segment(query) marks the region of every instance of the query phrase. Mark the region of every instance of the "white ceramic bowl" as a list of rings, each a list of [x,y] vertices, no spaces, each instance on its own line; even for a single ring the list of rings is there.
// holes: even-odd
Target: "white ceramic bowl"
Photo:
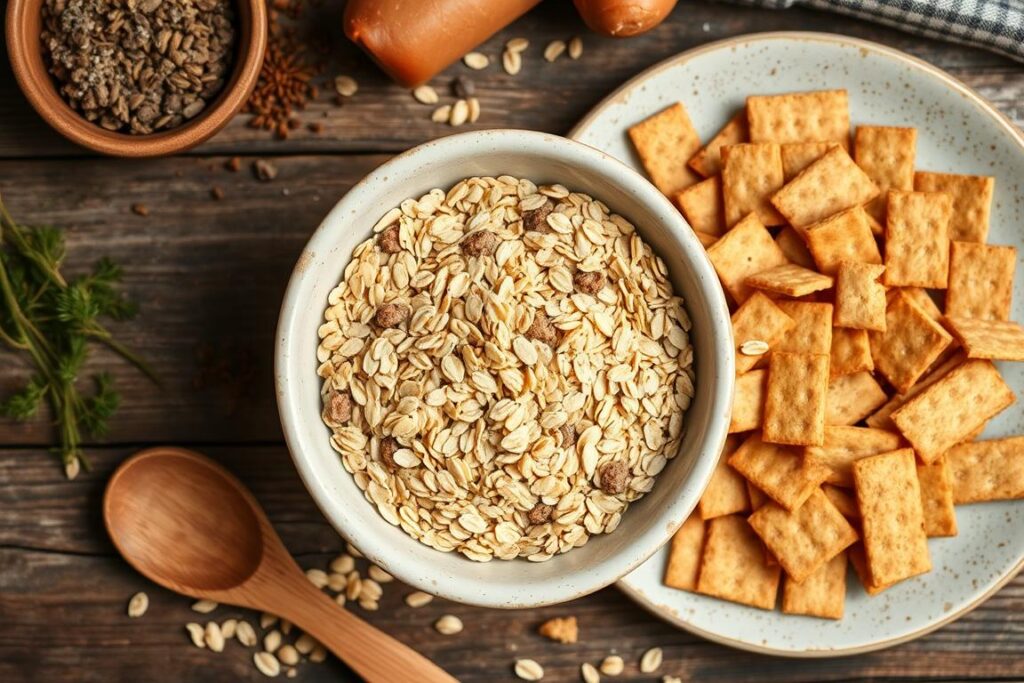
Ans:
[[[712,473],[727,430],[733,390],[734,365],[729,315],[720,284],[701,246],[672,204],[639,174],[599,150],[558,136],[518,130],[497,130],[454,135],[421,145],[385,163],[350,190],[317,229],[300,257],[286,291],[277,329],[275,374],[279,409],[286,440],[303,481],[332,525],[371,560],[405,582],[427,592],[459,602],[491,607],[518,608],[563,602],[607,586],[643,562],[671,537],[695,506]],[[443,553],[421,544],[384,520],[365,499],[329,443],[329,431],[321,422],[320,378],[316,374],[317,329],[321,323],[329,292],[339,281],[355,246],[367,239],[380,216],[406,198],[419,196],[433,188],[447,189],[465,177],[504,174],[528,178],[540,184],[556,182],[603,200],[612,210],[627,217],[668,266],[675,291],[683,297],[692,320],[697,390],[686,418],[686,434],[679,454],[660,474],[652,491],[628,509],[615,533],[594,537],[584,546],[540,564],[522,560],[475,563],[456,553]]]

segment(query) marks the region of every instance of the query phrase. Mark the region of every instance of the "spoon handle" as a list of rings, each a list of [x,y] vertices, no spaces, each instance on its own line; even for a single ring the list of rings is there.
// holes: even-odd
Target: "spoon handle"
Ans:
[[[288,585],[288,600],[273,610],[319,641],[369,683],[396,683],[402,681],[416,681],[420,683],[458,683],[458,681],[424,656],[337,605],[332,599],[304,579]]]

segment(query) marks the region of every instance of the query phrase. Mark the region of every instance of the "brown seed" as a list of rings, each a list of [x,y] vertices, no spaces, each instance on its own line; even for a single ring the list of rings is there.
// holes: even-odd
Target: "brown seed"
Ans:
[[[611,494],[621,494],[625,489],[628,476],[628,468],[622,461],[612,461],[603,465],[599,471],[601,491]]]
[[[523,212],[522,217],[524,230],[529,231],[550,232],[550,228],[547,224],[546,219],[553,209],[553,204],[549,201],[536,209],[528,210]]]
[[[596,272],[587,272],[577,271],[573,277],[574,284],[577,290],[583,293],[593,295],[598,293],[605,286],[605,277],[602,273]]]
[[[323,132],[324,126],[322,122],[316,121],[318,122],[313,122],[308,125],[308,129],[315,134],[319,134]]]
[[[225,163],[225,168],[232,172],[236,172],[240,170],[241,162],[240,157],[235,156],[228,159]]]
[[[398,466],[394,459],[393,455],[400,447],[399,441],[392,437],[387,437],[382,440],[380,447],[380,453],[381,459],[389,471],[394,471],[398,469]]]
[[[525,334],[527,338],[538,340],[551,346],[555,345],[558,339],[558,335],[557,330],[544,311],[537,311],[531,324]]]
[[[351,418],[352,404],[350,394],[338,391],[334,391],[329,395],[327,407],[327,415],[328,419],[335,423],[339,424],[347,422]]]
[[[400,231],[398,222],[396,221],[382,231],[378,239],[378,243],[382,251],[389,254],[393,254],[402,251],[399,235]]]
[[[392,303],[383,305],[377,308],[374,318],[376,324],[383,328],[390,328],[397,327],[408,318],[411,311],[409,307],[403,304]]]
[[[257,179],[264,182],[269,182],[278,176],[278,170],[276,166],[270,162],[262,159],[259,159],[253,162],[253,170]]]
[[[452,89],[453,93],[457,98],[466,99],[474,95],[476,90],[474,82],[470,79],[464,76],[457,76],[452,83]]]
[[[148,206],[142,203],[133,203],[131,207],[132,212],[138,215],[143,217],[148,216],[150,212]]]
[[[461,244],[463,251],[467,254],[471,256],[492,255],[497,248],[500,240],[496,234],[487,230],[480,230],[467,236],[462,239]]]
[[[561,438],[561,446],[564,448],[569,448],[575,445],[577,441],[577,434],[575,426],[566,424],[560,428]]]
[[[549,505],[541,503],[537,503],[527,514],[528,519],[531,524],[538,525],[547,523],[551,519],[553,511],[553,507]]]
[[[224,198],[225,194],[223,189],[219,186],[215,186],[211,188],[211,195],[214,200],[220,200]]]

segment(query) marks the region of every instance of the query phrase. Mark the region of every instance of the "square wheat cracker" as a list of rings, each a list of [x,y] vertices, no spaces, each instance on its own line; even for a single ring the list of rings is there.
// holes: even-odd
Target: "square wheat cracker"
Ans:
[[[881,585],[875,584],[869,568],[867,564],[867,561],[862,541],[848,548],[847,554],[849,563],[853,568],[865,591],[870,596],[875,596],[893,585],[894,584]]]
[[[853,486],[852,465],[859,459],[898,449],[900,444],[900,437],[898,433],[879,429],[840,425],[830,425],[825,428],[825,439],[823,445],[818,447],[808,447],[805,451],[805,458],[829,468],[830,474],[825,481],[830,484],[848,488]]]
[[[769,610],[774,609],[781,572],[780,568],[766,564],[763,545],[746,520],[735,515],[716,518],[707,523],[706,539],[697,582],[697,592],[738,603]]]
[[[940,193],[891,191],[888,198],[888,214],[885,236],[885,284],[890,286],[946,289],[948,282],[950,241],[949,236],[949,224],[952,213],[952,202],[948,194]]]
[[[796,581],[803,581],[831,559],[858,540],[858,535],[851,525],[820,489],[816,489],[798,510],[789,511],[773,502],[764,505],[750,516],[748,521],[768,549],[779,562],[789,577]]]
[[[753,433],[729,459],[729,464],[762,492],[787,509],[797,509],[829,475],[828,468],[816,463],[810,463],[795,449],[780,445],[766,443],[758,433]]]
[[[707,249],[707,253],[724,287],[737,303],[741,304],[755,291],[744,283],[747,277],[787,262],[786,257],[772,239],[771,235],[755,214],[750,214],[729,230],[713,245]]]
[[[1017,248],[1010,246],[980,244],[969,242],[952,241],[950,252],[949,282],[946,294],[945,313],[950,316],[1003,320],[1008,320],[1010,313]]]
[[[771,355],[762,430],[764,439],[769,442],[793,445],[822,445],[824,436],[826,394],[828,389],[828,354],[792,353],[777,351]]]
[[[698,182],[701,177],[688,166],[689,160],[701,146],[699,137],[684,106],[677,102],[628,129],[629,136],[645,169],[653,184],[667,197],[674,197],[683,189]]]
[[[724,210],[722,205],[720,177],[713,176],[688,187],[677,194],[675,200],[684,217],[694,231],[716,236],[720,236],[725,231]]]
[[[886,219],[886,196],[890,190],[908,191],[913,189],[917,131],[913,128],[862,125],[856,128],[854,146],[854,159],[858,165],[878,187],[880,191],[879,197],[867,204],[865,208],[869,215],[877,221],[884,223]]]
[[[870,179],[856,164],[844,149],[835,147],[809,166],[771,197],[771,202],[792,226],[799,228],[804,228],[850,208],[861,206],[873,199],[879,194],[879,190]]]
[[[835,312],[834,324],[838,327],[877,331],[886,331],[886,290],[879,280],[885,270],[885,266],[874,264],[851,261],[840,261],[836,275]]]
[[[730,227],[752,212],[767,226],[781,225],[785,222],[768,199],[784,185],[779,145],[772,143],[743,143],[724,147],[721,151],[723,167],[721,175],[722,192],[726,225]]]
[[[695,513],[690,515],[674,535],[672,539],[663,581],[666,586],[683,590],[692,591],[696,589],[705,534],[705,522]]]
[[[850,130],[848,96],[846,90],[821,90],[785,94],[748,96],[746,104],[750,141],[757,142],[792,143],[797,142],[834,142],[845,148],[849,147]]]
[[[830,381],[826,398],[826,412],[825,419],[826,425],[843,426],[854,425],[873,413],[886,402],[888,396],[870,372],[862,371],[856,373],[835,377]]]
[[[868,332],[863,330],[833,327],[830,351],[830,378],[851,374],[862,371],[873,371],[874,367],[873,360],[871,356]]]
[[[750,431],[760,428],[763,414],[765,392],[767,380],[767,370],[763,369],[748,371],[736,378],[733,405],[729,428],[730,433]]]
[[[921,494],[925,533],[929,537],[951,537],[957,535],[957,525],[954,507],[951,470],[945,456],[928,465],[917,464],[917,473]]]
[[[771,499],[762,491],[748,480],[746,481],[748,494],[751,504],[751,510],[755,511],[765,504]]]
[[[775,302],[762,293],[756,292],[741,305],[731,317],[736,357],[736,373],[741,374],[753,368],[761,356],[744,354],[739,350],[745,343],[751,341],[764,341],[771,348],[779,342],[795,323]]]
[[[798,142],[796,143],[787,143],[780,145],[784,178],[787,183],[797,176],[802,171],[833,148],[838,147],[838,143],[822,142]]]
[[[872,264],[882,264],[882,259],[878,246],[869,226],[866,213],[861,207],[854,207],[809,226],[803,233],[808,247],[820,272],[830,275],[836,275],[841,262],[848,261]]]
[[[992,363],[986,360],[967,360],[892,413],[891,418],[904,437],[909,441],[923,462],[931,463],[952,447],[963,441],[989,419],[1013,403],[1017,399]]]
[[[950,468],[954,502],[959,504],[1016,499],[1024,499],[1024,435],[1001,439],[964,443],[955,446],[945,455]]]
[[[897,288],[891,288],[886,292],[887,297],[895,296],[897,292],[901,292],[911,301],[917,305],[930,317],[934,320],[941,322],[943,315],[938,306],[925,289],[918,287],[901,287]]]
[[[781,229],[775,238],[775,242],[788,260],[794,264],[807,268],[812,269],[816,268],[813,258],[806,245],[803,239],[794,228],[788,226]]]
[[[931,564],[924,527],[923,512],[914,451],[907,448],[862,459],[854,463],[853,468],[856,495],[862,519],[862,533],[867,562],[874,584],[890,584],[929,571]]]
[[[718,238],[717,236],[705,233],[698,231],[693,231],[695,235],[705,250],[717,242]]]
[[[952,214],[949,226],[950,240],[985,243],[988,235],[991,205],[995,181],[993,177],[927,172],[919,171],[915,173],[914,189],[918,191],[947,193],[952,199]]]
[[[826,496],[847,520],[859,523],[860,515],[854,495],[847,489],[829,484],[824,484],[821,489]]]
[[[965,349],[968,358],[979,358],[997,360],[1024,361],[1024,328],[1014,321],[984,320],[954,317],[948,317],[947,322],[948,328]]]
[[[830,354],[831,344],[833,309],[832,304],[815,302],[779,300],[775,302],[781,310],[795,322],[794,327],[773,347],[773,351],[819,354]]]
[[[698,503],[698,509],[702,518],[706,521],[716,517],[748,511],[750,508],[744,478],[727,464],[728,459],[740,444],[739,438],[730,436],[726,441],[715,469]]]
[[[802,615],[838,620],[842,618],[844,611],[846,588],[847,556],[845,551],[835,556],[802,582],[797,582],[788,577],[784,581],[781,609],[784,614]]]
[[[689,166],[703,177],[708,178],[721,172],[722,167],[720,149],[725,146],[748,142],[748,129],[745,109],[742,109],[719,130],[705,146],[700,149],[689,162]]]
[[[931,366],[940,355],[953,341],[946,329],[927,315],[903,293],[899,293],[891,299],[886,312],[886,332],[873,333],[870,338],[875,367],[899,393],[906,393]]]
[[[832,288],[834,282],[833,278],[795,264],[790,263],[778,266],[746,278],[746,284],[757,289],[792,297],[802,297],[812,293]]]
[[[909,400],[940,379],[966,360],[966,356],[962,353],[956,353],[932,369],[905,394],[895,394],[878,410],[866,419],[868,426],[888,430],[897,430],[896,424],[891,421],[891,414]]]

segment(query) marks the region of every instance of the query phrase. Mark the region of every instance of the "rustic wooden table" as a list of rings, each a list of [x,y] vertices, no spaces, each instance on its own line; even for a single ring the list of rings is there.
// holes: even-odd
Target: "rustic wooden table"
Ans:
[[[117,556],[101,526],[100,501],[107,476],[126,455],[148,444],[173,443],[199,448],[225,464],[251,486],[288,546],[304,566],[323,566],[344,546],[303,489],[281,440],[272,387],[272,339],[278,308],[290,269],[312,229],[347,188],[394,153],[454,130],[429,121],[430,108],[415,103],[406,90],[390,84],[340,35],[340,0],[306,10],[302,25],[330,40],[332,59],[326,74],[350,73],[361,83],[358,94],[339,108],[326,94],[302,114],[303,123],[322,122],[321,135],[300,128],[285,142],[246,127],[242,116],[213,140],[188,156],[148,161],[102,160],[68,144],[45,126],[23,100],[5,63],[0,73],[0,192],[18,218],[67,227],[71,269],[83,268],[104,254],[127,265],[127,289],[143,305],[140,318],[116,330],[127,343],[152,361],[165,383],[159,390],[110,354],[96,353],[92,366],[112,372],[125,397],[108,441],[88,446],[92,469],[69,483],[48,449],[55,437],[47,420],[0,424],[0,681],[199,681],[260,680],[249,651],[233,643],[220,655],[191,646],[182,624],[206,618],[189,611],[189,601],[147,583]],[[1019,577],[976,610],[930,636],[885,652],[830,660],[784,660],[734,651],[674,629],[642,610],[613,588],[559,607],[513,612],[488,611],[437,601],[419,610],[404,606],[405,586],[387,584],[379,612],[359,614],[430,656],[463,681],[511,680],[515,657],[533,657],[544,665],[549,681],[578,681],[580,664],[616,652],[627,661],[625,677],[638,678],[638,657],[650,646],[665,648],[664,673],[690,680],[808,681],[965,679],[1024,680],[1024,577]],[[1019,125],[1024,124],[1024,66],[981,51],[920,39],[858,21],[808,10],[769,11],[685,1],[665,25],[641,38],[619,43],[587,34],[568,2],[548,2],[488,43],[483,50],[495,57],[507,38],[527,35],[533,44],[522,73],[512,78],[494,66],[480,73],[454,66],[433,82],[442,91],[457,73],[472,76],[484,109],[476,128],[513,126],[563,133],[611,89],[649,65],[703,42],[753,31],[795,29],[839,32],[890,44],[944,68],[990,99]],[[558,645],[538,637],[535,627],[547,617],[576,614],[582,635],[577,645]],[[538,54],[549,40],[584,33],[586,49],[578,62],[545,63]],[[337,661],[301,667],[299,680],[350,680],[354,677]],[[0,354],[0,397],[26,378],[28,368]],[[442,636],[430,626],[444,612],[461,616],[467,630],[458,636]],[[126,600],[137,590],[147,590],[152,606],[142,620],[125,617]],[[249,165],[256,158],[271,158],[281,173],[270,184],[255,181]],[[225,171],[225,158],[238,154],[243,160],[242,172]],[[134,202],[149,206],[147,218],[129,210]],[[221,608],[216,617],[241,616],[241,611]],[[210,197],[214,185],[224,189],[222,201]]]

